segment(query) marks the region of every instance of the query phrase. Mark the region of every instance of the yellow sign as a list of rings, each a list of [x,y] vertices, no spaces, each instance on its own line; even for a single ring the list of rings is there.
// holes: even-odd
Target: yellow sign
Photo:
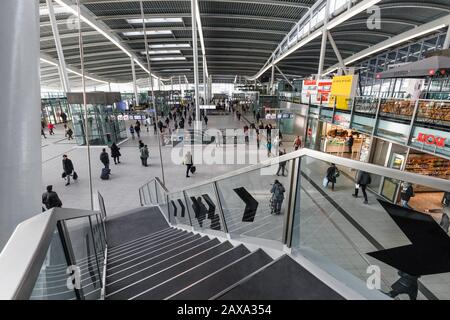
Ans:
[[[347,75],[343,76],[334,76],[330,96],[330,101],[329,105],[333,107],[336,102],[336,109],[342,109],[346,110],[350,109],[350,97],[354,95],[355,90],[357,81],[357,76],[353,75]]]

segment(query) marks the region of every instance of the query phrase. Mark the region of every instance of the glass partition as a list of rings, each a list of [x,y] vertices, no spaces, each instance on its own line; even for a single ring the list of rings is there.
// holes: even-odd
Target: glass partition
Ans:
[[[285,173],[281,168],[279,171],[279,176],[276,175],[279,168],[279,164],[228,178],[217,182],[218,191],[224,214],[224,219],[230,234],[235,236],[260,238],[278,241],[282,241],[282,237],[284,218],[288,205],[288,201],[287,196],[290,191],[291,162],[287,162],[285,166]],[[279,183],[275,185],[277,179]]]
[[[190,222],[194,219],[194,215],[191,212],[192,208],[190,208],[186,202],[185,192],[177,192],[171,193],[168,197],[168,207],[169,221],[173,224],[177,225],[179,224],[187,226],[192,226],[192,222]]]
[[[225,236],[224,231],[225,229],[220,217],[220,204],[217,199],[214,184],[209,184],[186,190],[185,193],[188,209],[193,219],[191,220],[194,230],[221,232],[220,236]]]
[[[68,265],[62,244],[59,232],[55,230],[49,247],[39,275],[31,295],[30,300],[67,300],[76,299],[75,291],[67,286],[67,280],[69,276],[66,272],[68,267]]]
[[[103,258],[101,252],[98,251],[100,248],[98,233],[94,233],[90,217],[84,217],[82,218],[67,220],[65,222],[73,252],[75,266],[80,268],[81,274],[81,285],[85,299],[88,300],[95,300],[100,298],[102,283],[102,274]]]
[[[430,251],[439,254],[449,254],[439,251],[440,246],[448,245],[448,218],[449,208],[444,196],[449,194],[438,190],[426,190],[421,186],[393,179],[357,172],[356,179],[345,174],[353,169],[337,165],[338,175],[333,175],[330,163],[304,156],[301,161],[300,190],[297,196],[294,218],[292,246],[294,252],[311,251],[366,282],[375,269],[380,271],[380,291],[391,294],[397,299],[414,299],[417,293],[417,299],[450,299],[450,273],[439,273],[439,267],[435,266],[436,273],[430,271],[439,260],[433,260]],[[384,258],[380,251],[409,245],[413,242],[423,241],[424,248],[418,248],[416,253],[405,253],[404,259],[396,259],[391,254]],[[385,193],[394,199],[394,204],[388,201],[381,203],[379,196],[369,190],[372,181],[378,180],[387,181],[393,181],[393,188],[386,187]],[[399,294],[395,291],[405,279],[413,282],[409,291],[410,295]],[[410,218],[408,227],[402,224],[397,224],[394,220],[395,215],[403,215]],[[406,259],[412,261],[400,270],[399,264]],[[414,290],[414,283],[419,285],[420,291]],[[423,275],[413,273],[424,269]],[[402,208],[411,207],[414,211]],[[404,251],[399,249],[399,256]],[[330,178],[325,180],[328,172]],[[332,188],[335,179],[334,191]]]
[[[412,118],[415,106],[415,101],[411,100],[397,99],[387,98],[389,99],[381,99],[380,110],[380,117],[385,117],[391,119],[395,119],[409,124]]]

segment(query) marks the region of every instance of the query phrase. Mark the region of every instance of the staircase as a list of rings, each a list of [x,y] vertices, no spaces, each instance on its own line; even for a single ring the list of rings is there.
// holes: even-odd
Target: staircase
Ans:
[[[107,224],[110,247],[108,251],[105,299],[114,300],[140,299],[145,300],[179,299],[186,300],[229,299],[343,299],[340,295],[326,285],[286,255],[274,260],[262,249],[251,251],[243,244],[235,245],[227,241],[174,228],[163,222],[163,216],[157,207],[135,210],[131,213],[117,219],[111,219]],[[134,228],[132,224],[139,224],[139,228]],[[121,229],[122,233],[110,232]],[[130,233],[125,230],[135,230]],[[145,225],[149,230],[145,231]]]

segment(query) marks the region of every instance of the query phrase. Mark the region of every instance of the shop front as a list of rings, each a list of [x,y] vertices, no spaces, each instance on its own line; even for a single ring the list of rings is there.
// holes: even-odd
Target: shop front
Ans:
[[[417,150],[411,149],[406,162],[405,171],[423,175],[437,177],[443,179],[450,180],[450,160],[445,159],[434,155],[423,153]],[[443,192],[426,187],[413,185],[415,196],[410,201],[410,205],[417,210],[424,211],[433,208],[439,208],[442,206]]]

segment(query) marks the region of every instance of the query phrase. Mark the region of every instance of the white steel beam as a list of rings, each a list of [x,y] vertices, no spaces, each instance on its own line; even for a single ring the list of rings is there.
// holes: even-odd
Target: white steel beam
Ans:
[[[58,27],[56,20],[53,4],[52,0],[46,0],[50,21],[51,26],[53,34],[59,61],[59,72],[63,90],[66,93],[71,91],[70,84],[67,72],[64,54],[61,43]]]
[[[331,31],[327,31],[328,39],[332,47],[337,58],[342,69],[345,75],[346,73],[347,75],[347,71],[345,67],[346,67],[342,57],[334,40],[330,32]]]
[[[312,41],[321,35],[322,35],[324,29],[329,30],[337,26],[350,19],[356,15],[364,11],[370,7],[378,3],[383,0],[363,0],[338,16],[332,19],[328,22],[327,26],[323,26],[311,33],[306,37],[295,44],[282,54],[271,62],[270,61],[275,57],[275,53],[278,49],[276,49],[263,68],[255,75],[251,77],[246,77],[250,80],[256,79],[260,77],[267,71],[272,67],[272,64],[276,64],[299,49]],[[297,29],[297,25],[296,24],[289,34],[294,31],[292,30]],[[303,20],[301,19],[299,22]]]
[[[198,62],[198,51],[197,28],[197,21],[196,17],[197,10],[196,8],[197,4],[197,0],[191,0],[192,30],[193,52],[194,60],[193,58],[194,70],[194,77],[195,99],[195,110],[196,114],[195,121],[195,129],[199,131],[199,125],[201,125],[200,119],[199,96],[199,85]]]
[[[351,64],[366,57],[408,41],[412,39],[418,38],[425,35],[446,27],[450,24],[450,15],[448,15],[427,23],[386,40],[368,48],[345,59],[344,63],[346,66]],[[327,69],[324,74],[327,74],[333,72],[338,69],[341,65],[337,64]]]
[[[295,89],[294,85],[292,83],[285,75],[280,69],[278,66],[275,66],[278,71],[288,83],[291,87]],[[256,87],[256,79],[255,81],[255,89]]]

